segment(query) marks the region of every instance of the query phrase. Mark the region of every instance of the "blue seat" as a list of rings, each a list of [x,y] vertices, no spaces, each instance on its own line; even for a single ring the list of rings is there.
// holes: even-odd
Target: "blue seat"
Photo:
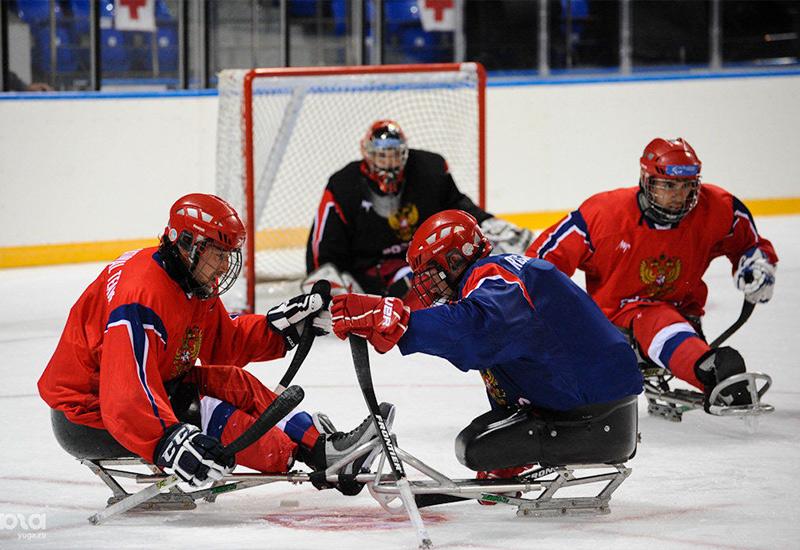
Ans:
[[[56,70],[60,72],[77,72],[82,66],[79,51],[79,45],[70,29],[60,23],[56,29],[57,52],[56,57]],[[34,72],[41,73],[48,73],[51,68],[51,51],[50,26],[48,22],[35,25],[31,25],[31,34],[33,39],[32,62]]]
[[[426,63],[448,61],[449,57],[438,42],[438,35],[441,33],[431,32],[426,32],[420,28],[405,28],[399,31],[399,40],[400,48],[407,58],[409,62]]]
[[[420,25],[420,16],[416,0],[387,0],[384,5],[384,18],[387,28],[398,27],[409,25]]]
[[[104,73],[121,73],[129,71],[131,67],[131,58],[128,46],[126,32],[110,29],[102,29],[100,38],[101,42],[100,52],[101,60],[101,68]]]
[[[317,12],[317,0],[290,0],[288,8],[290,17],[306,18],[315,16]]]
[[[177,70],[178,66],[178,34],[176,25],[164,26],[159,25],[157,36],[157,40],[159,67],[161,72],[172,72]]]
[[[22,21],[32,25],[37,25],[49,20],[50,16],[50,2],[41,0],[17,0],[17,15]],[[61,6],[57,1],[55,7],[57,21],[61,13]]]

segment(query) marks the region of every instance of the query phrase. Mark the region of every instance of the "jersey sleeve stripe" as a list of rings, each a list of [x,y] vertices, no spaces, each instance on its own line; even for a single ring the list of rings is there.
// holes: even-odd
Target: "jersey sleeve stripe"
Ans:
[[[315,270],[319,268],[319,249],[320,243],[324,234],[325,228],[331,209],[335,209],[343,223],[347,223],[339,206],[336,202],[331,192],[326,189],[319,207],[315,215],[312,227],[312,250]]]
[[[573,233],[580,235],[583,240],[591,250],[592,246],[588,233],[588,229],[581,213],[577,210],[570,213],[553,231],[536,252],[538,258],[545,259],[546,254],[556,249],[563,240]]]
[[[742,202],[735,197],[733,197],[734,218],[731,229],[731,234],[733,233],[736,226],[741,220],[749,226],[755,240],[758,241],[759,237],[755,224],[755,222],[749,210]]]
[[[534,308],[531,298],[528,294],[524,284],[515,274],[496,264],[492,263],[477,267],[470,275],[464,286],[462,293],[463,298],[467,298],[487,281],[501,281],[509,285],[516,285],[520,290],[531,308]]]
[[[154,414],[159,420],[164,430],[166,430],[166,426],[160,415],[153,393],[148,384],[146,368],[149,351],[149,341],[146,336],[146,331],[152,331],[166,347],[167,335],[162,321],[154,311],[142,305],[133,303],[120,306],[113,310],[110,315],[106,330],[116,326],[124,326],[127,330],[136,364],[136,372],[141,385],[152,407]]]

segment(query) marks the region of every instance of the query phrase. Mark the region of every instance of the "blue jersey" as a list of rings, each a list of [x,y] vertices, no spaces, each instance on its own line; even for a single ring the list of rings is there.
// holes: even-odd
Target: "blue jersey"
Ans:
[[[459,290],[459,299],[454,303],[412,312],[407,331],[398,343],[403,355],[421,352],[445,358],[462,371],[480,370],[494,406],[526,405],[562,411],[590,404],[608,402],[642,392],[643,382],[633,351],[623,336],[608,320],[588,295],[549,262],[518,255],[497,255],[478,260],[464,275]]]

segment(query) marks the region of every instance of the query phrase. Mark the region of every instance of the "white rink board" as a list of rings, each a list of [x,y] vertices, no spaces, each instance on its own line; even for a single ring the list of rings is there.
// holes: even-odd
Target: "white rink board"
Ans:
[[[567,548],[577,550],[662,548],[677,549],[796,549],[800,534],[800,368],[796,343],[800,297],[800,216],[758,219],[760,232],[772,240],[781,258],[773,302],[758,307],[749,321],[729,342],[743,353],[750,368],[770,373],[775,383],[764,400],[776,406],[776,413],[762,418],[757,433],[748,433],[742,421],[690,412],[680,425],[647,416],[643,397],[640,401],[641,446],[630,464],[634,471],[611,498],[611,515],[552,519],[516,518],[511,507],[463,503],[427,509],[422,513],[436,548],[480,550]],[[141,514],[118,518],[96,528],[85,519],[104,504],[109,492],[102,483],[59,448],[51,434],[48,409],[37,395],[35,384],[57,341],[70,306],[100,269],[100,264],[0,271],[0,375],[4,383],[0,395],[4,413],[0,418],[5,451],[0,456],[0,514],[45,514],[46,529],[34,532],[0,528],[0,548],[138,548],[157,545],[166,548],[256,548],[328,550],[334,548],[415,549],[415,534],[408,521],[391,519],[367,494],[347,498],[333,491],[319,492],[309,486],[273,485],[221,496],[216,504],[201,503],[195,511]],[[487,403],[478,373],[462,373],[443,361],[419,355],[403,358],[395,350],[384,356],[372,355],[373,375],[378,398],[398,405],[395,427],[400,446],[451,477],[469,474],[454,458],[453,439],[471,419],[486,410]],[[305,409],[326,411],[338,426],[350,429],[367,414],[352,369],[348,345],[331,337],[319,340],[295,380],[306,389]],[[726,260],[714,262],[707,277],[711,292],[705,327],[708,334],[715,337],[737,317],[742,297],[733,287]],[[249,369],[271,387],[288,367],[288,359],[254,366]],[[281,500],[297,500],[297,507],[280,507]],[[25,534],[42,534],[43,538],[23,540]]]
[[[636,184],[638,177],[638,157],[649,138],[681,135],[694,145],[704,164],[704,180],[722,185],[744,199],[800,196],[796,167],[800,138],[796,123],[800,120],[800,74],[795,76],[623,82],[567,85],[499,86],[491,78],[487,92],[487,186],[489,211],[508,213],[574,209],[587,195],[610,188]],[[164,226],[167,209],[174,199],[190,191],[213,192],[217,97],[176,96],[128,99],[0,99],[0,216],[6,229],[0,235],[0,247],[148,238],[157,236]],[[331,131],[331,139],[352,141],[354,150],[364,130],[351,137]]]

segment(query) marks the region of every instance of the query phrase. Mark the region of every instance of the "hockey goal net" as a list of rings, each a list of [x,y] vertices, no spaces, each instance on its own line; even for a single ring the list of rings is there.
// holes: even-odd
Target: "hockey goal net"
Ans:
[[[485,73],[478,63],[236,70],[223,70],[219,76],[219,102],[217,136],[216,193],[230,202],[238,211],[249,229],[244,271],[239,281],[225,296],[226,305],[233,311],[255,311],[257,282],[301,279],[305,274],[305,248],[313,217],[329,176],[349,162],[360,158],[359,142],[373,121],[384,118],[396,120],[405,131],[410,147],[433,151],[445,156],[458,187],[480,205],[484,205],[484,107]]]

